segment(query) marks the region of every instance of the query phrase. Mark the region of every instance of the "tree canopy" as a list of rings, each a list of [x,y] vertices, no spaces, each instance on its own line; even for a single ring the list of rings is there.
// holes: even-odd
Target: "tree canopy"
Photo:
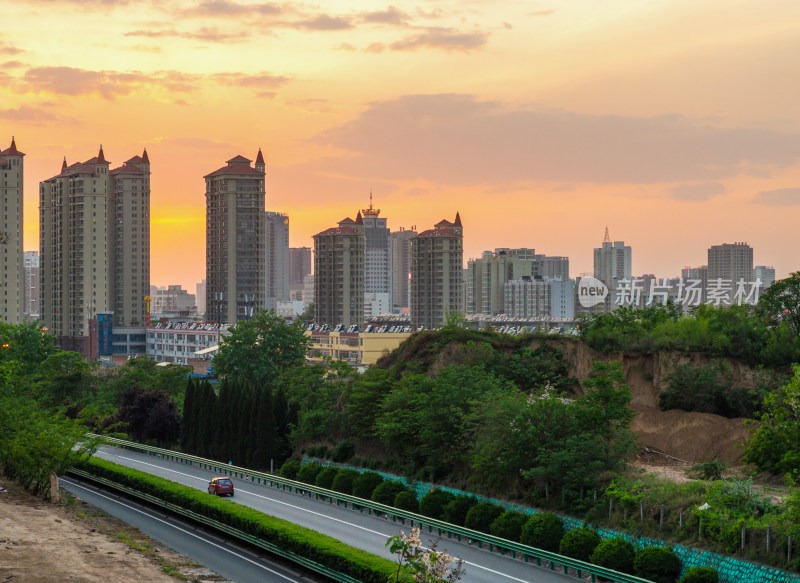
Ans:
[[[786,322],[796,336],[800,333],[800,271],[793,273],[787,278],[774,282],[759,299],[758,306],[758,311],[763,315],[776,323]]]
[[[272,312],[262,311],[248,320],[239,322],[229,330],[231,335],[221,339],[219,352],[214,358],[213,363],[214,369],[218,376],[250,383],[256,386],[272,385],[284,371],[303,362],[312,340],[304,335],[302,324],[288,325]]]

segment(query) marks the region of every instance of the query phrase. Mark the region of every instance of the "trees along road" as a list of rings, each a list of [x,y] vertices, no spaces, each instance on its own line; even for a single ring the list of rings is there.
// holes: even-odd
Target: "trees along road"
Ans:
[[[385,545],[387,537],[410,531],[410,527],[394,522],[295,494],[246,481],[234,479],[235,496],[232,500],[270,515],[306,527],[377,555],[394,560]],[[575,583],[578,579],[516,559],[443,537],[436,549],[464,560],[465,574],[461,580],[467,583]],[[104,446],[95,455],[100,458],[205,491],[212,475],[205,470],[122,449]],[[426,546],[434,542],[436,537],[422,531],[421,540]]]

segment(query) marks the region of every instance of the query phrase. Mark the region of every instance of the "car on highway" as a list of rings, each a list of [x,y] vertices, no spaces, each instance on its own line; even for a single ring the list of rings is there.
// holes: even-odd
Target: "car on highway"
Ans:
[[[227,477],[213,477],[208,484],[208,493],[220,496],[234,496],[234,486],[232,480]]]

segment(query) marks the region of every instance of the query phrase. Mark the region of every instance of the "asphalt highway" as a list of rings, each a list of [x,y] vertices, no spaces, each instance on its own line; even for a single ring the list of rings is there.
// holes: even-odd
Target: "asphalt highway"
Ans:
[[[228,498],[231,502],[247,505],[267,514],[301,525],[377,555],[393,559],[385,546],[387,538],[411,529],[388,519],[372,516],[289,492],[235,479],[235,498]],[[453,539],[443,538],[438,542],[437,549],[464,560],[466,571],[462,581],[469,583],[575,583],[576,578],[487,550]],[[205,491],[211,475],[208,471],[127,450],[103,446],[95,456],[126,466]],[[423,532],[421,537],[423,544],[432,544],[433,540]]]

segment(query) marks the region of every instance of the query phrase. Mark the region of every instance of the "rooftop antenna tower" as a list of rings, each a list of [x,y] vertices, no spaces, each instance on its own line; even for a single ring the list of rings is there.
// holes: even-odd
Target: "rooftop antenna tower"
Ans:
[[[605,232],[603,242],[611,242],[611,240],[608,227],[606,225]]]

